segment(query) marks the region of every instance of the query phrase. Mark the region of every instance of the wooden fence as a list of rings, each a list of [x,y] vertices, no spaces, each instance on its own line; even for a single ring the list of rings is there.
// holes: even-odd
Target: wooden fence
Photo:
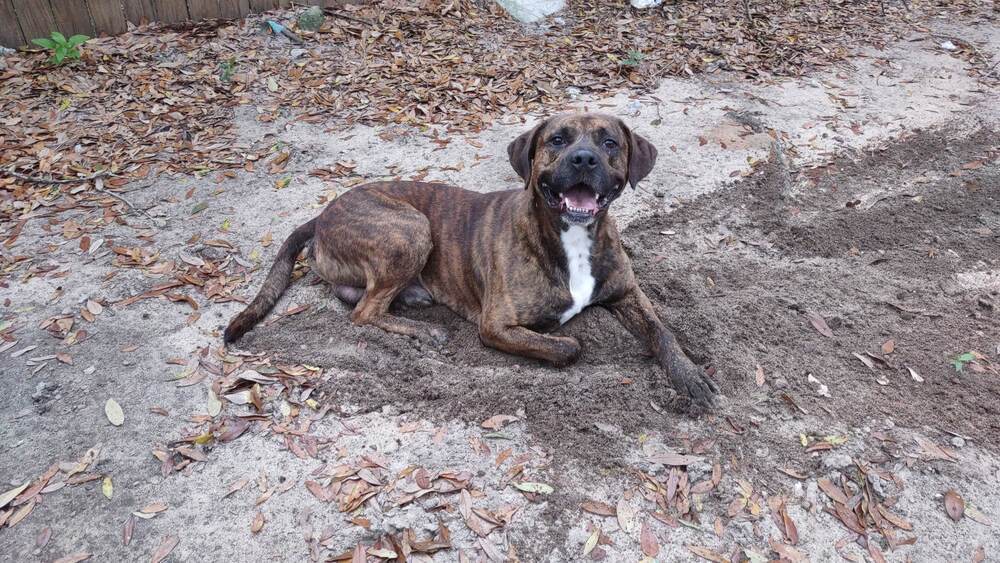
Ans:
[[[137,25],[148,22],[174,23],[216,18],[223,19],[235,19],[273,9],[290,7],[292,0],[0,0],[0,46],[15,47],[27,44],[32,38],[47,37],[53,31],[59,31],[68,37],[72,34],[84,34],[92,37],[102,34],[114,35],[127,31],[127,21]],[[314,5],[342,4],[344,0],[296,0],[295,4]]]

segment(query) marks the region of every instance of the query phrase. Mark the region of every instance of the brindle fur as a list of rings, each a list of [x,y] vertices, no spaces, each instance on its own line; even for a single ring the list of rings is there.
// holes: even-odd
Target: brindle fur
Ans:
[[[334,286],[336,296],[355,306],[350,319],[357,325],[371,324],[393,333],[440,341],[444,334],[436,327],[388,313],[395,298],[411,303],[440,302],[478,326],[482,343],[494,348],[563,366],[577,359],[581,344],[571,336],[546,334],[559,326],[560,315],[571,305],[566,258],[559,239],[563,224],[542,187],[543,182],[572,185],[567,160],[573,146],[593,149],[599,161],[588,177],[609,206],[628,182],[633,186],[650,172],[656,157],[656,149],[616,118],[599,114],[563,114],[544,121],[509,144],[508,152],[512,166],[525,182],[525,189],[482,194],[441,184],[414,182],[382,182],[356,187],[331,203],[320,216],[300,227],[286,240],[257,297],[227,327],[224,337],[227,344],[241,337],[269,312],[285,289],[296,257],[311,237],[315,271]],[[685,355],[671,332],[664,327],[636,280],[613,219],[603,206],[588,228],[592,236],[591,270],[596,283],[591,303],[608,308],[630,332],[646,343],[677,389],[699,406],[711,406],[718,388]],[[545,140],[554,134],[572,140],[570,147],[555,146]],[[616,148],[605,148],[606,138],[616,142]]]

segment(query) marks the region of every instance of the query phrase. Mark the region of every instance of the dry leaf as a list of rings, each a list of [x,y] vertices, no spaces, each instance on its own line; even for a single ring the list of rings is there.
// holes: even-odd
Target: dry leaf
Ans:
[[[179,543],[179,537],[171,535],[168,535],[163,538],[151,557],[150,563],[160,563],[166,559],[173,550]]]
[[[585,556],[589,555],[594,549],[597,545],[598,541],[600,537],[601,530],[599,528],[595,528],[589,537],[585,542],[583,550],[582,555]]]
[[[124,421],[124,414],[120,405],[113,399],[109,398],[106,402],[105,407],[105,413],[108,420],[115,426],[121,426]]]
[[[494,430],[499,430],[508,424],[519,420],[518,417],[507,415],[495,415],[480,423],[483,428]]]
[[[640,538],[640,543],[642,551],[647,557],[656,557],[659,552],[659,545],[655,536],[648,524],[648,521],[644,521],[641,527]]]
[[[588,500],[581,503],[581,506],[584,511],[601,516],[616,516],[615,508],[605,503],[597,501]]]
[[[953,489],[947,491],[944,495],[944,504],[946,512],[953,521],[957,522],[963,517],[965,510],[965,500]]]
[[[765,375],[762,366],[756,365],[755,380],[757,386],[760,387],[765,383]]]
[[[105,476],[103,480],[102,487],[102,492],[104,496],[110,500],[113,495],[113,485],[112,480],[110,476]]]
[[[892,354],[895,349],[895,344],[894,340],[890,339],[883,343],[881,347],[883,354]]]
[[[135,526],[137,521],[134,515],[130,514],[128,518],[123,526],[122,531],[122,542],[124,546],[128,546],[132,539],[134,532]]]
[[[251,524],[250,530],[254,534],[259,533],[262,529],[264,525],[265,521],[262,512],[258,511],[255,516]]]
[[[807,310],[805,313],[815,330],[825,337],[831,338],[835,337],[824,318],[815,311]]]
[[[634,530],[634,520],[637,513],[636,509],[630,506],[623,496],[617,503],[616,514],[620,529],[628,533]]]

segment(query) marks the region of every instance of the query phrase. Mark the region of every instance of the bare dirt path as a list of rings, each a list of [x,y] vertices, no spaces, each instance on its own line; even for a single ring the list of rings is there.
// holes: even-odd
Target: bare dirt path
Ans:
[[[423,175],[484,191],[514,186],[502,147],[528,124],[512,116],[486,130],[449,142],[401,127],[330,130],[294,121],[260,122],[250,108],[236,112],[236,143],[270,144],[290,157],[279,175],[260,167],[221,178],[161,177],[128,198],[166,224],[157,226],[138,216],[92,231],[87,218],[101,209],[77,210],[73,218],[90,239],[86,250],[60,218],[26,223],[10,251],[41,254],[32,270],[4,286],[4,320],[16,328],[16,343],[0,353],[0,494],[52,472],[39,493],[0,506],[0,553],[38,562],[86,552],[95,560],[146,560],[161,547],[174,560],[297,560],[333,557],[365,544],[372,559],[405,543],[420,557],[443,561],[486,556],[557,561],[591,558],[676,561],[707,558],[854,560],[964,561],[1000,552],[995,526],[1000,524],[1000,373],[1000,153],[998,109],[961,60],[925,35],[853,58],[828,72],[767,86],[748,86],[733,78],[668,80],[652,95],[580,100],[571,105],[619,113],[662,149],[654,175],[620,203],[619,216],[641,283],[695,357],[713,368],[726,398],[716,412],[695,420],[673,410],[671,392],[632,340],[601,310],[587,311],[566,328],[587,346],[578,365],[559,371],[483,349],[468,326],[440,308],[406,313],[446,325],[453,339],[441,350],[348,325],[342,307],[305,270],[270,321],[240,344],[241,354],[220,352],[218,329],[241,305],[205,299],[221,287],[248,296],[283,237],[356,178]],[[937,31],[1000,48],[996,29],[937,22]],[[943,494],[952,488],[965,500],[965,515],[955,523],[945,513]],[[124,424],[113,427],[104,414],[108,398],[123,406]],[[184,274],[200,282],[195,291],[163,285]]]

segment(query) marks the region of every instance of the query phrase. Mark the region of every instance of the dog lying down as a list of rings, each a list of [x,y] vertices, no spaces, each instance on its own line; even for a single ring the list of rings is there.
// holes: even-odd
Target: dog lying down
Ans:
[[[336,297],[354,307],[350,319],[357,325],[371,324],[389,332],[432,341],[444,339],[444,331],[426,323],[389,314],[394,299],[410,306],[440,303],[477,325],[482,343],[495,349],[563,366],[575,361],[582,347],[573,337],[550,333],[592,304],[607,308],[633,334],[647,344],[678,393],[687,396],[695,407],[711,407],[719,388],[686,355],[671,332],[662,323],[637,282],[609,209],[628,184],[633,187],[650,173],[658,154],[655,148],[616,117],[593,113],[570,113],[547,118],[508,145],[509,162],[524,181],[523,188],[482,194],[442,184],[416,182],[378,182],[356,187],[333,201],[320,215],[296,229],[282,245],[262,287],[248,307],[233,319],[224,332],[224,342],[233,343],[265,317],[287,288],[297,255],[310,242],[315,271],[333,287]]]

